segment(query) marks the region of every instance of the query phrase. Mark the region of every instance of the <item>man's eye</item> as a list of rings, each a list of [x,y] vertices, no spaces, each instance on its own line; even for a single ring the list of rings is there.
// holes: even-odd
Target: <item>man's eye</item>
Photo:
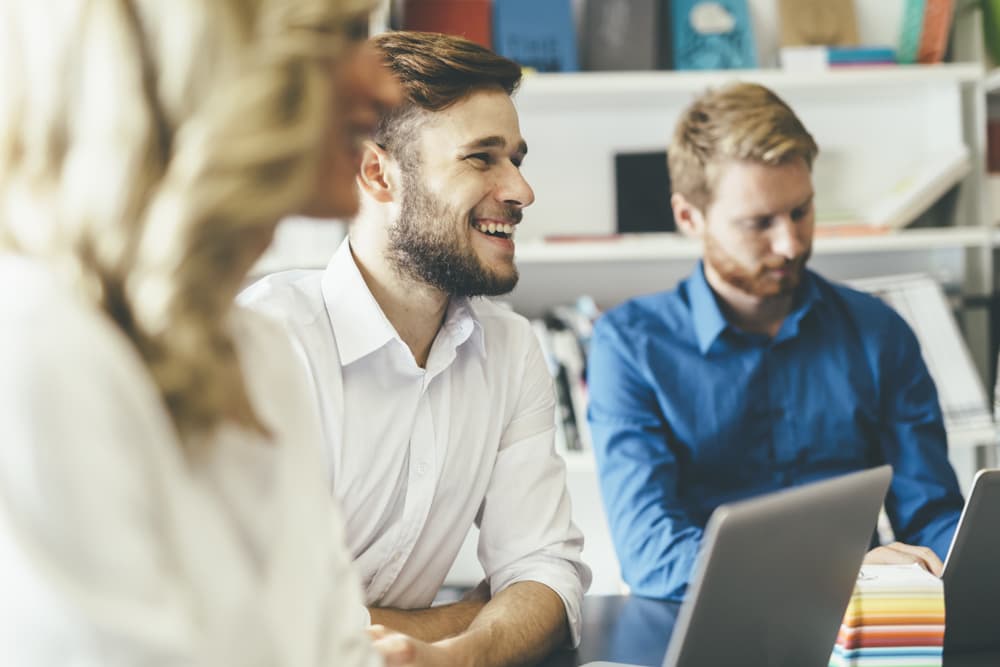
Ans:
[[[477,153],[466,156],[466,159],[480,162],[484,164],[489,164],[492,159],[490,154],[486,153]]]
[[[755,231],[765,229],[770,225],[770,218],[748,218],[741,221],[741,226],[748,231]]]

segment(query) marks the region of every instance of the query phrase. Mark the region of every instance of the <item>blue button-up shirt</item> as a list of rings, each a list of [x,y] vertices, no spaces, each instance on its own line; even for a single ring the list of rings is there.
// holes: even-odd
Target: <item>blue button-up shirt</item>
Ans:
[[[588,362],[589,418],[602,492],[624,579],[636,594],[673,599],[683,597],[707,519],[719,504],[885,463],[892,464],[894,476],[885,506],[898,541],[928,546],[944,558],[964,502],[948,459],[945,432],[937,394],[912,331],[895,311],[873,296],[831,283],[806,271],[792,310],[774,337],[745,332],[727,322],[700,267],[675,290],[634,299],[608,312],[596,325]]]

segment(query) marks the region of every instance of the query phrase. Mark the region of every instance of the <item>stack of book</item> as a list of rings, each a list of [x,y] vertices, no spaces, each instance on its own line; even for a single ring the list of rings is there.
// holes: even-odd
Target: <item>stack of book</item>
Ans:
[[[562,305],[554,307],[542,318],[531,321],[554,382],[557,404],[555,447],[561,453],[576,451],[586,451],[590,449],[590,435],[586,416],[587,406],[586,360],[594,322],[600,313],[592,298],[583,295],[572,305]]]
[[[830,662],[830,667],[864,667],[870,665],[885,667],[909,667],[940,666],[942,662],[945,621],[944,591],[942,581],[916,565],[864,565],[861,570],[840,629]]]
[[[892,48],[883,46],[786,46],[781,48],[780,57],[782,69],[799,71],[832,68],[883,65],[896,65],[896,53]]]

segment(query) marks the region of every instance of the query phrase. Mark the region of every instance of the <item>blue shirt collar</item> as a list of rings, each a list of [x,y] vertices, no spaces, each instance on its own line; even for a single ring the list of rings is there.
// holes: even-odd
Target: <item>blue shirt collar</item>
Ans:
[[[699,262],[695,270],[686,281],[688,294],[694,329],[700,351],[704,356],[723,332],[728,328],[732,328],[721,311],[715,295],[705,277],[703,260]],[[795,306],[773,340],[776,342],[797,336],[801,320],[822,297],[811,271],[805,270]]]
[[[704,355],[719,336],[729,325],[719,307],[714,294],[705,277],[703,261],[699,261],[695,270],[687,280],[687,288],[695,333],[697,337],[700,352]]]

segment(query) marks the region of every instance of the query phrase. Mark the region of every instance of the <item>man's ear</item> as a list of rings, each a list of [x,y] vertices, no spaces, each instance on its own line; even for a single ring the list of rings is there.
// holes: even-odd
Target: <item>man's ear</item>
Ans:
[[[374,200],[383,203],[391,202],[394,197],[393,187],[394,175],[390,173],[395,162],[382,147],[369,139],[363,143],[361,165],[356,179],[361,190]]]
[[[685,198],[682,194],[674,193],[670,200],[676,226],[680,231],[689,236],[697,238],[701,238],[704,232],[705,226],[705,221],[704,216],[701,210]]]

